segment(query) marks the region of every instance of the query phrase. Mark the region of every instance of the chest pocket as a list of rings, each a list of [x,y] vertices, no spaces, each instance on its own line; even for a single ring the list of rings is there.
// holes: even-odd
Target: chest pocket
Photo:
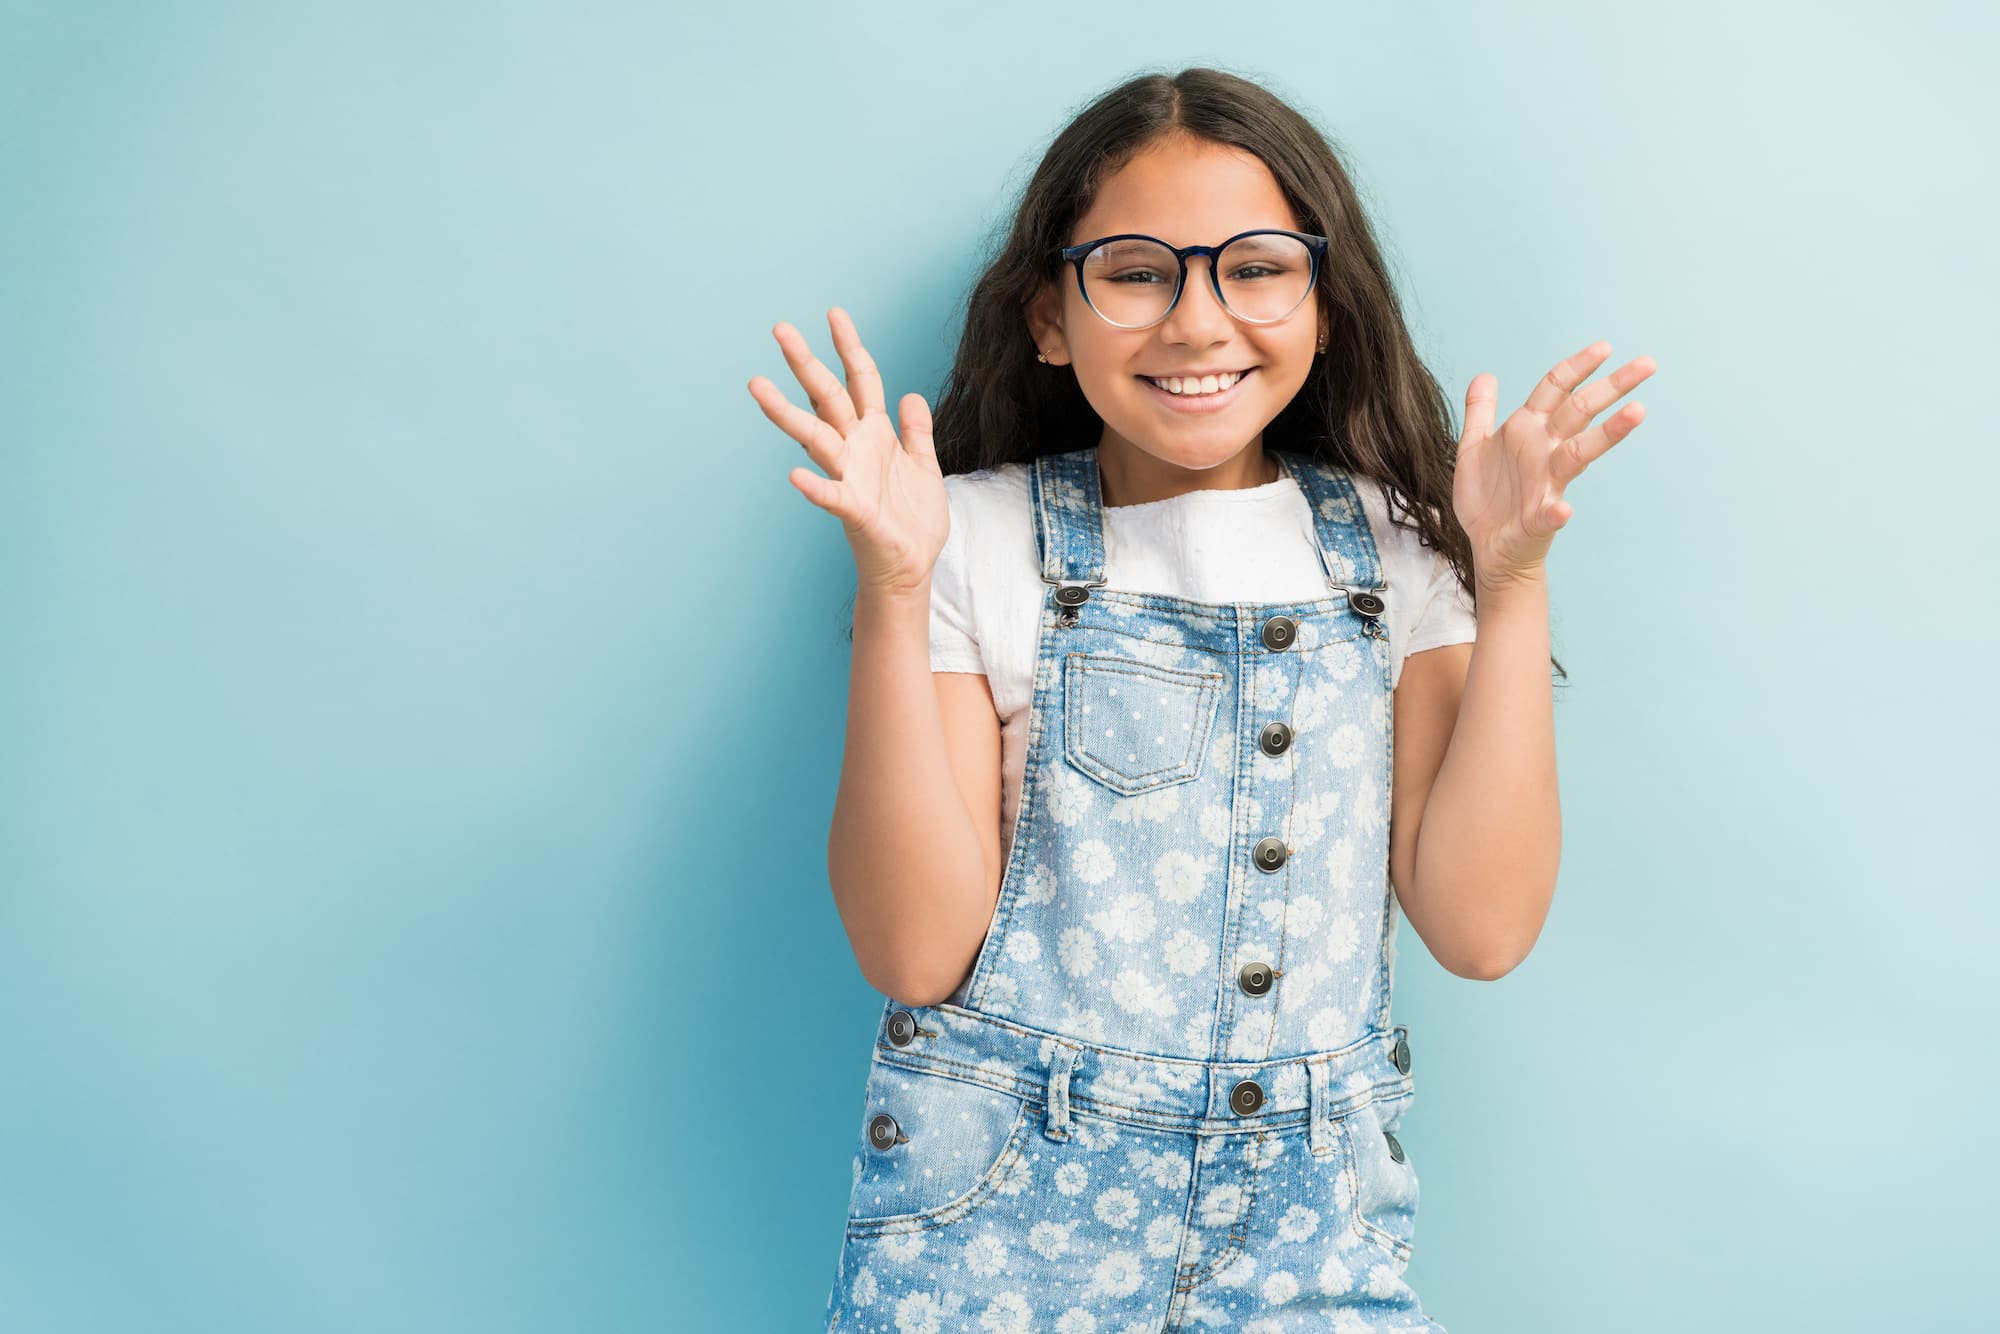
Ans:
[[[1223,674],[1168,668],[1137,660],[1073,652],[1065,660],[1065,757],[1075,768],[1118,793],[1134,795],[1196,778],[1201,771],[1222,691]]]

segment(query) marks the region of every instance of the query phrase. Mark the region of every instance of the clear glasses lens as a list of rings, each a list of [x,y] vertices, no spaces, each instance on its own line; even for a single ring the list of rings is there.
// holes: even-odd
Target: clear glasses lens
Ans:
[[[1225,307],[1237,318],[1254,323],[1276,322],[1294,311],[1309,293],[1312,281],[1312,256],[1307,244],[1294,237],[1280,234],[1254,234],[1232,241],[1215,259]],[[1159,243],[1126,238],[1103,243],[1086,256],[1082,268],[1084,292],[1095,312],[1117,326],[1132,328],[1148,326],[1164,316],[1172,303],[1178,267],[1174,252]],[[1191,260],[1187,283],[1208,282],[1198,260]]]

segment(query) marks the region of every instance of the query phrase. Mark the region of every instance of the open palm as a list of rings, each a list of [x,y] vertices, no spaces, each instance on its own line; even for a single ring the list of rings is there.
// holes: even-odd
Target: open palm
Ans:
[[[1453,508],[1472,543],[1476,576],[1493,584],[1539,570],[1556,531],[1565,525],[1574,511],[1564,497],[1565,487],[1591,463],[1632,432],[1644,420],[1644,405],[1634,401],[1599,425],[1585,430],[1596,416],[1658,369],[1650,356],[1637,357],[1607,377],[1579,391],[1578,387],[1609,357],[1611,345],[1599,340],[1555,366],[1496,432],[1493,426],[1498,378],[1481,373],[1470,385],[1454,477]]]
[[[799,443],[825,476],[802,466],[793,468],[789,479],[812,503],[840,518],[853,552],[862,589],[898,595],[925,587],[949,530],[949,506],[932,436],[930,410],[921,395],[908,393],[899,401],[901,439],[887,417],[882,379],[847,313],[838,307],[828,311],[835,347],[847,372],[846,386],[813,355],[797,329],[781,321],[772,331],[815,411],[810,413],[793,405],[768,377],[752,376],[748,388],[768,418]]]

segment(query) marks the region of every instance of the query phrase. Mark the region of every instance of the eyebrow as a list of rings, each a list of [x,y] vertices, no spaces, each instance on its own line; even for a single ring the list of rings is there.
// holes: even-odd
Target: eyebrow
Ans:
[[[1169,245],[1174,244],[1155,233],[1135,228],[1126,228],[1099,233],[1095,236],[1086,236],[1068,244],[1081,244],[1088,240],[1111,238],[1131,239],[1137,237],[1143,237]],[[1191,244],[1216,244],[1220,241],[1236,237],[1248,232],[1278,231],[1285,232],[1296,232],[1299,228],[1278,224],[1259,224],[1246,227],[1241,227],[1225,233],[1215,241],[1196,243]]]

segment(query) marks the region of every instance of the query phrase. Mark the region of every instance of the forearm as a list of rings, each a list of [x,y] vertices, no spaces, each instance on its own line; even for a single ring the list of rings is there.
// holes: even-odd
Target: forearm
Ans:
[[[862,973],[883,994],[914,1003],[932,1003],[964,973],[984,933],[992,906],[982,882],[985,862],[978,833],[952,773],[928,652],[929,586],[916,594],[892,598],[863,591],[857,598],[843,761],[828,843],[828,871],[836,903]]]
[[[1549,615],[1546,576],[1510,578],[1480,590],[1477,634],[1451,739],[1423,810],[1415,852],[1415,892],[1399,894],[1406,914],[1438,955],[1454,960],[1461,975],[1493,979],[1512,969],[1530,951],[1546,920],[1557,876],[1561,839],[1549,658]]]

